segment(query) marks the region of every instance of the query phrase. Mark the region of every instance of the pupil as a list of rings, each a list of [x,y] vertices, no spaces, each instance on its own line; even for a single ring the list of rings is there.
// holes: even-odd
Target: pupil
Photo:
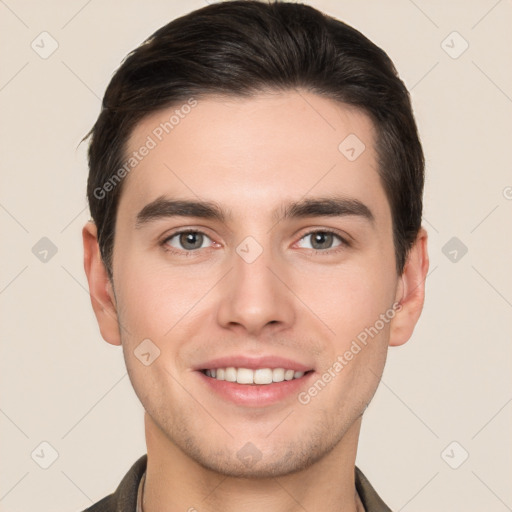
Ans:
[[[186,249],[193,249],[200,248],[202,244],[202,235],[199,233],[185,233],[180,236],[180,242],[182,246]]]
[[[331,233],[323,232],[317,232],[313,237],[313,242],[312,244],[315,249],[322,249],[329,248],[332,243],[332,239],[333,235]]]

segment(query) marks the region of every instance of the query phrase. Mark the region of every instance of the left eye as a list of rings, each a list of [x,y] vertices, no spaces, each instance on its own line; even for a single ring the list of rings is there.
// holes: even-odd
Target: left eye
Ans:
[[[342,245],[343,241],[339,236],[333,233],[325,231],[318,231],[307,234],[299,241],[299,246],[305,248],[317,250],[323,250],[332,248],[337,246]],[[309,245],[307,240],[309,239]],[[306,245],[302,244],[306,243]]]
[[[212,240],[206,235],[200,232],[194,231],[190,231],[184,232],[177,233],[167,239],[165,242],[172,247],[183,250],[190,251],[202,248],[207,247]]]

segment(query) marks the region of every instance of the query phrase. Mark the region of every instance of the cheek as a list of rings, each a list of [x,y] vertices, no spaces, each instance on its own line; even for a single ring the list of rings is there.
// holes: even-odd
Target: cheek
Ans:
[[[344,421],[347,415],[356,414],[364,409],[375,392],[386,361],[389,338],[390,324],[396,313],[393,306],[396,277],[392,272],[386,273],[376,268],[372,272],[366,266],[362,268],[353,267],[341,270],[329,279],[325,279],[321,288],[310,294],[308,300],[315,312],[334,333],[324,349],[318,369],[319,381],[302,396],[303,400],[317,400],[317,406],[322,408],[324,403],[336,403],[337,421]]]
[[[157,339],[162,339],[188,314],[192,307],[206,292],[211,286],[210,282],[216,276],[193,275],[186,271],[151,263],[150,259],[132,257],[122,262],[117,266],[120,286],[118,291],[120,316],[127,326],[129,331],[140,336]]]
[[[328,326],[335,334],[336,339],[342,344],[356,336],[366,328],[373,326],[379,319],[381,314],[385,314],[392,306],[395,294],[397,278],[394,272],[394,267],[384,268],[376,262],[366,265],[352,265],[333,267],[327,275],[316,275],[314,279],[310,279],[306,282],[302,279],[301,290],[298,294],[303,300]]]

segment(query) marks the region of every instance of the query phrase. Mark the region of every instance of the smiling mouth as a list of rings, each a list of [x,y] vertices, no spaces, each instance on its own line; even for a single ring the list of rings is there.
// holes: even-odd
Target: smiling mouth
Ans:
[[[283,368],[266,368],[256,369],[228,367],[224,368],[208,369],[200,370],[203,374],[215,380],[224,381],[247,385],[266,385],[299,379],[312,372],[313,370],[306,371],[306,372]]]

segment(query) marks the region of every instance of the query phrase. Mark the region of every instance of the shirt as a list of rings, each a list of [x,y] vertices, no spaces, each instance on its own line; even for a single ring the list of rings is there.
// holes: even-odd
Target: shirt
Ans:
[[[137,460],[124,477],[114,493],[104,498],[95,504],[82,512],[141,512],[142,494],[147,463],[147,453]],[[366,512],[393,512],[389,508],[382,500],[359,468],[355,467],[355,486]]]

